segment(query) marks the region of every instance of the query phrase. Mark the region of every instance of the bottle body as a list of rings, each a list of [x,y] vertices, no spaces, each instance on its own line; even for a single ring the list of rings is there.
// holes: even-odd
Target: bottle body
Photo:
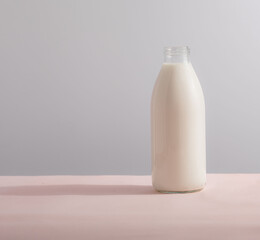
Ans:
[[[205,126],[205,106],[203,93],[198,79],[190,61],[182,61],[178,62],[164,62],[154,87],[151,102],[151,119],[152,179],[153,185],[156,190],[163,192],[190,192],[200,190],[205,186],[206,180],[206,159]]]

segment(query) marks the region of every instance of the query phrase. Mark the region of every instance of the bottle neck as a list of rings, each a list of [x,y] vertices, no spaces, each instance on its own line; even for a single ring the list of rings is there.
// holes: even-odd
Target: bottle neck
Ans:
[[[188,47],[186,46],[182,47],[165,47],[164,50],[164,63],[189,63],[190,61],[190,51]]]

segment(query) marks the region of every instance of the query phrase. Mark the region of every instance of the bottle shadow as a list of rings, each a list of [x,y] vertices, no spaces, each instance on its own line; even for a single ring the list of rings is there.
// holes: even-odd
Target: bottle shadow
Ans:
[[[38,185],[16,186],[0,187],[0,196],[6,195],[29,196],[38,196],[61,195],[86,195],[84,196],[91,195],[144,195],[161,194],[154,190],[152,186],[148,185],[97,185],[77,184],[75,185]]]

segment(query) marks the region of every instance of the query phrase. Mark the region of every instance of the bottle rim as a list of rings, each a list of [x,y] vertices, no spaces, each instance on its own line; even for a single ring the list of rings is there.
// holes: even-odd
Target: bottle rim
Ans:
[[[164,54],[168,56],[179,55],[188,55],[190,54],[190,50],[188,46],[167,46],[169,47],[164,47]]]

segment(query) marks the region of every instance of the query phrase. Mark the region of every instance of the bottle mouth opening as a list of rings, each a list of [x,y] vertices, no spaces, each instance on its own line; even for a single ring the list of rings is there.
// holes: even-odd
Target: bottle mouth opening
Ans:
[[[190,54],[190,50],[188,46],[174,46],[172,47],[164,47],[164,54],[168,56],[181,55],[188,55]]]

